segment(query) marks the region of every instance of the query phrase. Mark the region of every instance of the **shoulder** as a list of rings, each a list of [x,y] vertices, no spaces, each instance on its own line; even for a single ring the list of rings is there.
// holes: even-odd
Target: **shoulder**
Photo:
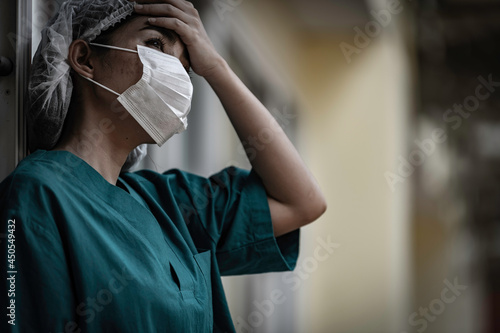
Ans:
[[[55,184],[54,179],[54,175],[58,173],[60,168],[54,161],[46,157],[46,155],[42,152],[36,152],[22,160],[11,174],[0,183],[0,190],[2,193],[6,191],[10,192],[31,187],[42,186],[49,186]]]
[[[49,206],[52,194],[59,183],[56,179],[58,172],[56,165],[51,161],[43,157],[43,154],[35,154],[29,156],[19,163],[15,170],[6,178],[0,184],[0,194],[1,210],[20,211],[33,209],[35,207]]]

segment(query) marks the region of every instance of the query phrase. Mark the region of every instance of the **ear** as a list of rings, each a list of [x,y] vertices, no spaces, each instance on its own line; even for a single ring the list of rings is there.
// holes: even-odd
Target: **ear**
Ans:
[[[83,40],[79,39],[72,42],[69,48],[68,59],[69,63],[72,68],[76,73],[84,76],[89,78],[93,78],[94,68],[93,64],[94,60],[91,56],[92,52],[87,42]]]

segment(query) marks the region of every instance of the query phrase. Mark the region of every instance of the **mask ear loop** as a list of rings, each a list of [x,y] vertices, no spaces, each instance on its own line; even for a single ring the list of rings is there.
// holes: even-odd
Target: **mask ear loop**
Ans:
[[[124,51],[134,53],[138,53],[138,51],[119,47],[90,42],[89,44],[92,45],[107,48]],[[80,76],[89,81],[110,92],[119,97],[121,95],[106,86],[105,86],[92,79],[80,74]]]
[[[114,94],[119,97],[121,95],[111,89],[103,85],[92,79],[80,74],[80,76],[89,81],[110,92]]]
[[[107,48],[112,49],[129,52],[134,53],[138,53],[138,51],[124,48],[108,45],[107,45],[96,43],[91,42],[88,44],[92,45]]]

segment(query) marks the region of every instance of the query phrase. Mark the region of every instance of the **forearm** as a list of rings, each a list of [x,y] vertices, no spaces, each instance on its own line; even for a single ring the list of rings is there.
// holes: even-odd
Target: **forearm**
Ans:
[[[262,179],[267,192],[268,196],[285,205],[296,208],[298,213],[304,214],[306,219],[314,219],[324,211],[326,205],[325,200],[317,183],[293,145],[288,138],[281,127],[271,114],[241,81],[229,67],[226,62],[221,59],[221,65],[216,67],[206,78],[220,99],[230,120],[245,148],[252,166]]]

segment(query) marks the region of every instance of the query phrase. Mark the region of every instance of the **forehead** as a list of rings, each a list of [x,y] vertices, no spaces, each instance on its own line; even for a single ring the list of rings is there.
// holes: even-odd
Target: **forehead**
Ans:
[[[129,37],[134,38],[140,37],[144,35],[140,32],[149,32],[149,35],[154,35],[151,33],[155,31],[165,37],[167,42],[172,45],[176,44],[180,39],[178,35],[174,31],[164,28],[157,26],[151,25],[148,21],[149,16],[144,16],[134,15],[122,24],[117,30],[113,32],[114,38],[121,40],[128,39]]]

